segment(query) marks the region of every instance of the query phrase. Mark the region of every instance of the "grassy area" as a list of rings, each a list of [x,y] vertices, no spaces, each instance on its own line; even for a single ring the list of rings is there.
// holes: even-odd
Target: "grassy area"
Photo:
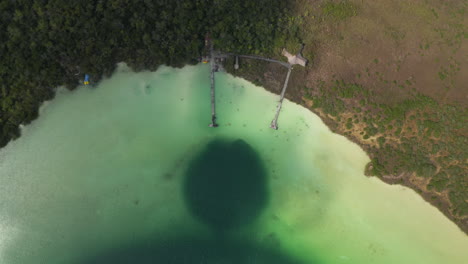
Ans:
[[[329,16],[337,20],[343,20],[350,17],[355,16],[357,13],[357,7],[353,3],[349,1],[344,0],[339,2],[328,1],[324,3],[322,7],[323,11],[323,13],[327,16]]]
[[[373,97],[379,96],[356,83],[347,84],[342,80],[338,80],[328,86],[322,82],[315,91],[317,95],[306,94],[304,98],[313,102],[312,107],[327,115],[332,116],[338,130],[363,146],[371,156],[372,160],[367,172],[370,175],[381,177],[388,175],[399,175],[405,173],[413,173],[418,177],[428,178],[427,185],[419,187],[428,192],[448,194],[448,199],[451,205],[451,212],[456,217],[465,217],[468,213],[468,182],[466,161],[468,157],[468,140],[466,136],[468,120],[468,108],[458,105],[442,104],[430,97],[419,94],[395,104],[374,103]]]
[[[422,95],[418,95],[394,105],[372,103],[372,96],[378,96],[358,84],[347,84],[340,80],[329,86],[321,84],[317,95],[306,94],[305,98],[313,102],[312,108],[316,108],[334,117],[337,122],[344,124],[347,130],[358,130],[363,138],[359,141],[372,143],[376,142],[379,148],[372,152],[383,153],[373,158],[373,167],[371,174],[379,176],[409,172],[413,172],[422,177],[431,177],[437,174],[446,174],[448,178],[453,173],[462,173],[466,168],[463,161],[468,157],[466,147],[467,139],[460,134],[466,127],[468,123],[468,111],[466,107],[442,104],[429,97]],[[354,114],[354,118],[346,118],[350,112]],[[359,124],[358,129],[352,124]],[[461,184],[460,187],[468,188]]]
[[[466,1],[455,1],[395,2],[384,0],[363,2],[359,0],[335,1],[320,1],[294,0],[296,7],[288,19],[293,31],[286,31],[291,37],[275,44],[278,51],[281,44],[294,53],[301,41],[307,45],[302,54],[311,61],[306,69],[295,67],[287,97],[310,108],[322,117],[332,130],[344,135],[363,147],[372,159],[366,170],[366,174],[376,176],[389,183],[403,184],[414,189],[468,233],[468,111],[466,88],[468,80],[466,53],[467,23],[465,17]],[[278,69],[269,65],[258,65],[253,71],[239,74],[278,93],[283,76]],[[279,76],[274,78],[264,76]]]

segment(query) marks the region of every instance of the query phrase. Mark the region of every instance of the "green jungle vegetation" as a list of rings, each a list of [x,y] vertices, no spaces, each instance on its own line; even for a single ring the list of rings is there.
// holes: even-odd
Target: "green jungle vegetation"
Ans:
[[[53,97],[56,87],[63,85],[71,89],[82,83],[84,73],[91,74],[93,83],[111,74],[117,62],[125,62],[135,70],[155,70],[161,63],[176,67],[196,62],[203,52],[205,34],[209,32],[218,49],[246,54],[257,54],[282,59],[281,50],[284,46],[292,53],[296,52],[301,42],[306,44],[303,54],[310,62],[307,68],[295,67],[287,93],[288,98],[309,108],[320,116],[333,131],[344,135],[363,147],[372,159],[365,172],[376,176],[388,183],[405,185],[414,189],[468,233],[468,109],[466,103],[456,99],[465,97],[466,93],[458,80],[466,66],[460,58],[462,44],[467,38],[465,17],[466,1],[427,0],[423,2],[379,0],[364,3],[360,0],[292,0],[288,1],[270,0],[233,1],[225,0],[163,0],[145,1],[115,0],[106,1],[24,0],[0,1],[0,143],[0,148],[19,135],[19,125],[28,123],[36,117],[41,103]],[[226,66],[228,71],[278,93],[284,79],[284,69],[276,65],[256,61],[242,60],[240,70],[234,71],[229,60]],[[424,80],[429,75],[434,76],[431,81]]]
[[[56,87],[64,85],[72,90],[82,82],[84,74],[89,74],[95,83],[104,76],[111,75],[117,62],[125,62],[135,70],[155,69],[162,64],[178,67],[188,63],[195,63],[203,52],[205,35],[209,32],[216,45],[227,51],[236,51],[248,54],[268,53],[275,44],[286,8],[285,0],[260,0],[240,1],[218,0],[162,0],[142,1],[120,0],[100,1],[34,0],[0,1],[0,147],[5,145],[11,139],[17,138],[20,134],[19,125],[28,123],[38,116],[38,109],[42,102],[52,98]]]

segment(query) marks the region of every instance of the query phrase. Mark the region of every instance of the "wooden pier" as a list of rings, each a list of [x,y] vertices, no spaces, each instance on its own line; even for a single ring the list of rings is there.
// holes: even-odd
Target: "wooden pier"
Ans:
[[[271,128],[278,130],[278,120],[282,105],[285,95],[293,65],[298,64],[304,67],[307,63],[307,60],[302,57],[301,52],[303,48],[294,56],[290,54],[284,49],[282,54],[288,58],[288,62],[286,62],[254,55],[242,55],[231,53],[224,53],[214,50],[212,40],[207,36],[205,39],[205,53],[209,55],[210,69],[211,113],[211,120],[210,127],[218,127],[216,120],[216,109],[215,86],[215,78],[214,73],[222,68],[222,65],[217,63],[231,56],[235,56],[235,63],[234,68],[238,70],[239,66],[238,58],[245,58],[254,59],[277,63],[288,68],[288,70],[276,110],[275,116],[270,125]],[[206,54],[202,62],[209,62]]]
[[[282,106],[282,103],[284,99],[285,93],[286,90],[288,85],[289,79],[291,73],[292,67],[293,66],[289,65],[288,70],[284,84],[280,95],[280,99],[277,107],[275,116],[270,125],[270,127],[276,130],[278,130],[278,123],[277,123]]]
[[[216,122],[216,108],[215,87],[215,78],[214,74],[217,70],[218,66],[217,65],[216,59],[213,47],[213,44],[210,39],[208,39],[208,43],[210,51],[209,50],[210,62],[210,71],[211,99],[211,122],[209,126],[212,127],[218,127],[218,125]]]
[[[269,62],[277,63],[285,67],[289,68],[290,66],[290,64],[289,63],[273,59],[263,57],[259,56],[251,55],[242,55],[231,53],[223,53],[223,55],[228,56],[234,56],[237,58],[247,58],[261,60]],[[238,62],[236,58],[236,65],[238,65]]]

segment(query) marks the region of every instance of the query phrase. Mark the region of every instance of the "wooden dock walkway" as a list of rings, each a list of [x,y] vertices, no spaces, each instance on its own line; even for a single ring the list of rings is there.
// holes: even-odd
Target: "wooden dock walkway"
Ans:
[[[234,68],[238,70],[239,66],[238,58],[245,58],[261,60],[276,63],[288,68],[288,70],[276,110],[275,116],[270,125],[270,127],[276,130],[278,129],[278,120],[285,94],[288,84],[293,65],[298,64],[304,67],[307,63],[307,60],[302,57],[301,52],[303,48],[294,56],[290,54],[285,50],[283,50],[283,54],[288,58],[288,62],[285,62],[277,60],[254,55],[243,55],[232,53],[226,53],[214,50],[212,41],[209,37],[205,37],[205,59],[208,52],[209,56],[210,67],[211,103],[211,120],[210,127],[218,127],[216,120],[216,109],[215,86],[215,78],[214,73],[222,68],[220,63],[218,66],[218,61],[220,62],[230,56],[235,56],[235,63]],[[203,61],[208,63],[207,59]]]
[[[263,57],[259,56],[251,55],[241,55],[233,53],[221,53],[224,55],[229,56],[233,56],[243,58],[247,58],[261,60],[269,62],[272,62],[277,63],[285,67],[289,68],[290,66],[290,64],[289,63],[277,60]]]
[[[288,64],[288,71],[286,77],[281,94],[280,95],[280,99],[277,107],[275,116],[270,125],[270,127],[276,130],[278,130],[278,123],[277,123],[282,106],[282,102],[283,102],[286,90],[288,85],[290,74],[291,74],[292,66]]]
[[[209,46],[210,44],[210,71],[211,95],[211,122],[210,127],[218,127],[218,125],[216,122],[216,112],[215,83],[214,74],[217,69],[215,53],[214,55],[213,43],[210,40]]]

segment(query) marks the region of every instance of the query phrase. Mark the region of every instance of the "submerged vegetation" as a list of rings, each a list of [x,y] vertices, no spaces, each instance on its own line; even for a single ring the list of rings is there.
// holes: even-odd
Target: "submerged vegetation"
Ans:
[[[0,1],[0,53],[3,57],[0,61],[0,146],[4,146],[9,140],[19,136],[19,125],[30,121],[36,117],[39,105],[45,100],[52,98],[56,87],[63,85],[73,88],[80,84],[85,73],[91,75],[92,81],[96,82],[102,77],[112,73],[117,62],[125,62],[135,70],[154,69],[162,64],[177,66],[196,61],[200,55],[204,45],[203,40],[207,32],[216,40],[215,44],[227,51],[235,51],[252,54],[270,52],[275,42],[285,8],[284,1],[276,0],[235,1],[221,0],[188,0],[172,1],[164,0],[135,2],[126,0],[96,1],[67,1],[63,0],[43,1],[19,1]]]

